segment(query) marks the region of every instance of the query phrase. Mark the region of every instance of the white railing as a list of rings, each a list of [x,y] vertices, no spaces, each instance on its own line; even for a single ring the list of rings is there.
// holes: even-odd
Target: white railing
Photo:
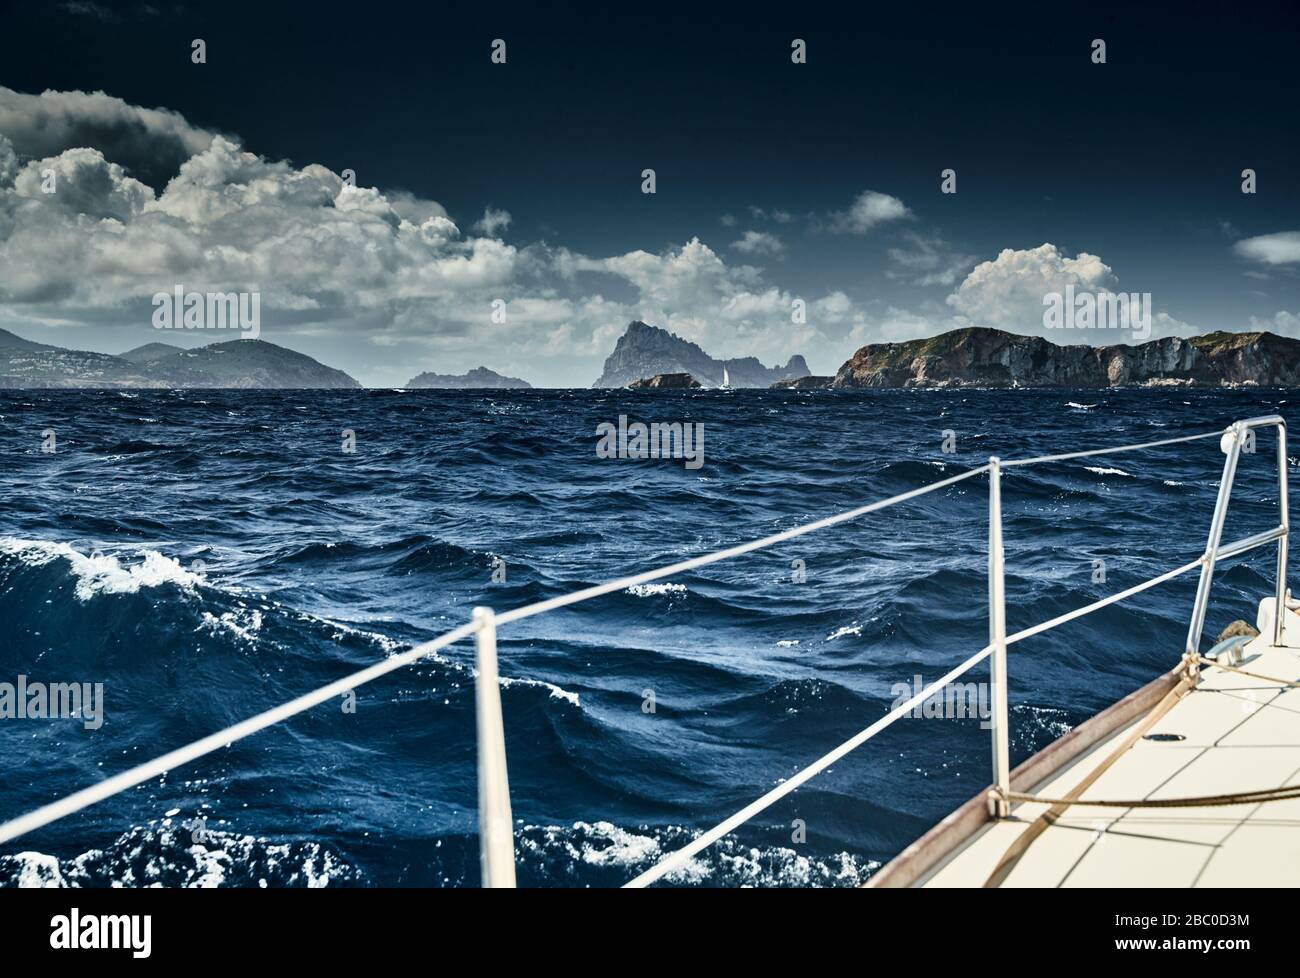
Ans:
[[[1273,644],[1281,645],[1287,597],[1286,578],[1288,523],[1286,425],[1279,415],[1238,421],[1225,430],[1136,444],[1006,461],[992,457],[987,464],[898,495],[756,540],[498,614],[487,608],[475,608],[471,622],[274,708],[6,822],[0,825],[0,845],[51,823],[381,677],[472,635],[476,644],[476,696],[481,870],[483,886],[514,887],[515,881],[513,833],[497,663],[496,634],[498,626],[738,556],[869,514],[988,472],[989,476],[989,644],[891,711],[744,808],[627,883],[626,887],[644,887],[685,867],[694,856],[830,766],[985,659],[991,657],[993,786],[990,799],[995,814],[1006,815],[1009,784],[1008,715],[1006,648],[1011,645],[1159,585],[1200,566],[1201,574],[1186,643],[1188,668],[1195,667],[1216,562],[1276,541],[1278,545]],[[1118,593],[1010,635],[1006,635],[1000,474],[1006,468],[1142,450],[1217,437],[1226,457],[1205,552],[1195,560]],[[1274,528],[1223,546],[1221,539],[1238,460],[1251,431],[1276,426],[1280,523]]]

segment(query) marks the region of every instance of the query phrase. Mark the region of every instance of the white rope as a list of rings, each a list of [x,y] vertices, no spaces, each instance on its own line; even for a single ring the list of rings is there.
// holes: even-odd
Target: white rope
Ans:
[[[577,591],[498,614],[496,618],[499,625],[546,612],[561,607],[666,577],[763,548],[821,529],[851,520],[866,514],[954,484],[989,470],[987,464],[948,478],[848,511],[777,533],[761,539],[704,555],[653,570]]]
[[[993,651],[990,645],[895,709],[889,714],[751,804],[628,883],[626,887],[643,887],[682,867],[692,857],[807,781],[832,763],[853,750],[916,705],[987,657]],[[1006,645],[1023,640],[1173,579],[1201,565],[1203,557],[1178,568],[1093,603],[1009,636],[1005,640]]]
[[[248,736],[414,662],[428,654],[473,634],[477,626],[470,622],[422,644],[264,712],[0,825],[0,844],[51,823]],[[987,464],[913,490],[740,545],[497,614],[496,624],[508,623],[758,550],[909,500],[989,471]],[[641,887],[680,866],[690,857],[864,742],[910,707],[987,656],[992,648],[986,648],[943,678],[782,785],[627,885]],[[1219,436],[1220,431],[1121,447],[1001,462],[1006,467],[1149,448]],[[1199,564],[1200,560],[1122,593],[1007,638],[1007,645],[1174,577]]]
[[[261,713],[201,739],[0,825],[0,843],[6,842],[78,811],[279,722],[418,660],[428,654],[471,635],[477,626],[470,623],[265,712]]]
[[[732,816],[627,883],[624,888],[641,888],[683,867],[693,856],[800,786],[869,739],[949,683],[989,656],[992,651],[991,645],[986,647],[891,711],[883,717]]]
[[[279,722],[409,664],[434,651],[474,634],[478,626],[470,623],[307,694],[133,768],[0,825],[0,844],[78,811]],[[496,616],[496,624],[502,624],[742,554],[870,513],[961,481],[987,471],[985,465],[899,495],[721,551],[526,606]]]
[[[1156,441],[1121,446],[1015,460],[1005,460],[1001,462],[1002,467],[1021,466],[1093,456],[1111,454],[1144,449],[1205,439],[1222,437],[1224,431],[1214,431],[1200,434]]]
[[[1201,565],[1204,560],[1203,556],[1182,566],[1120,592],[1013,634],[1006,638],[1006,644],[1009,645],[1038,634],[1122,600],[1177,577]]]

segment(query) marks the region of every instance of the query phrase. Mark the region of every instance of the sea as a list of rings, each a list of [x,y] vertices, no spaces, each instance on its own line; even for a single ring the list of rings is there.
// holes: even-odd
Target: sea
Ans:
[[[0,685],[74,683],[102,691],[99,716],[0,716],[0,821],[10,819],[448,631],[482,605],[502,611],[752,540],[946,478],[998,456],[1013,459],[1214,432],[1243,417],[1297,414],[1294,390],[1164,388],[1136,390],[0,391]],[[617,887],[819,758],[988,643],[988,479],[982,476],[753,553],[500,627],[497,642],[519,885]],[[0,847],[0,886],[476,887],[478,883],[474,646],[463,642]],[[692,860],[662,886],[855,886],[990,781],[990,736],[980,704],[989,678],[984,664],[968,674],[973,710],[942,707],[904,718]],[[1007,469],[1003,477],[1008,628],[1015,631],[1120,591],[1194,559],[1204,550],[1224,459],[1217,437],[1160,448]],[[1196,583],[1193,573],[1011,647],[1008,664],[1013,764],[1175,664],[1181,654]],[[1249,621],[1275,584],[1273,547],[1222,563],[1214,583],[1203,649],[1235,618]],[[1225,541],[1277,523],[1275,434],[1265,430],[1240,463]],[[679,423],[702,436],[702,463],[598,451],[601,428]]]

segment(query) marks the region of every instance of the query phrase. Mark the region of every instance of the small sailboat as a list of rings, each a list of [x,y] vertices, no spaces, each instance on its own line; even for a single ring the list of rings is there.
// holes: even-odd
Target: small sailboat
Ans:
[[[723,369],[722,385],[720,389],[728,390],[731,389],[728,370],[724,364]]]

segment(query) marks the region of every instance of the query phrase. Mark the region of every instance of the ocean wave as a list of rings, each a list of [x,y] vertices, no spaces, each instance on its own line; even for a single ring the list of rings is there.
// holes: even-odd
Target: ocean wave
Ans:
[[[149,548],[136,551],[141,562],[124,565],[118,556],[93,551],[87,555],[64,543],[3,537],[0,541],[0,553],[9,555],[30,566],[40,567],[59,559],[68,561],[70,571],[77,581],[74,592],[78,600],[86,602],[98,594],[135,594],[143,588],[155,588],[167,584],[173,584],[189,591],[207,583],[203,574],[186,569],[176,560]]]
[[[594,822],[578,821],[568,825],[526,825],[515,834],[520,863],[549,883],[566,885],[579,866],[601,870],[602,882],[616,886],[649,869],[672,852],[699,838],[701,831],[678,826],[624,828],[603,820]],[[791,845],[752,845],[727,836],[663,878],[668,885],[723,887],[851,887],[863,885],[881,862],[845,851],[817,853]]]
[[[306,841],[275,842],[264,838],[205,829],[197,843],[192,821],[184,824],[166,818],[126,832],[105,849],[93,849],[66,860],[32,850],[0,857],[0,887],[39,888],[128,887],[201,888],[234,887],[323,888],[333,884],[357,885],[365,876],[334,851],[318,843]]]
[[[546,689],[552,698],[559,699],[569,703],[576,707],[581,707],[579,694],[568,691],[552,683],[541,680],[526,678],[517,678],[505,676],[499,676],[499,685],[503,688],[508,688],[512,686],[532,686]]]

